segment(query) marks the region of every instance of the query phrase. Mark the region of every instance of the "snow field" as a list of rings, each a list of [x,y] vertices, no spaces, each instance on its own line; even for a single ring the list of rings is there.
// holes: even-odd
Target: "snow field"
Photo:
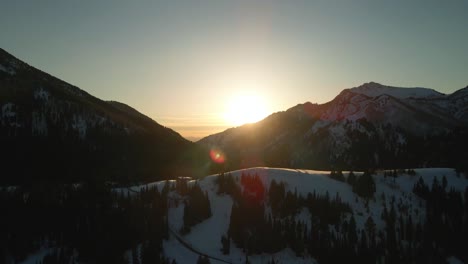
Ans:
[[[412,192],[413,186],[421,176],[429,187],[430,187],[435,176],[441,182],[444,175],[447,179],[447,192],[451,187],[458,191],[464,191],[468,184],[468,180],[462,175],[457,175],[453,169],[445,168],[415,169],[416,175],[399,174],[397,178],[385,177],[383,170],[373,175],[376,186],[376,192],[373,199],[367,201],[353,193],[351,185],[330,178],[328,171],[301,170],[270,168],[252,168],[230,172],[239,185],[241,173],[259,176],[267,190],[269,188],[271,181],[284,182],[287,191],[296,192],[305,197],[309,192],[323,195],[327,192],[332,199],[338,193],[343,201],[349,204],[353,210],[358,230],[363,229],[365,222],[370,215],[376,224],[377,231],[385,229],[385,222],[380,218],[385,205],[389,211],[393,200],[397,216],[411,214],[413,221],[418,222],[424,219],[425,202]],[[212,216],[194,227],[182,238],[195,249],[206,254],[226,261],[230,263],[245,263],[245,253],[232,242],[229,256],[221,253],[221,236],[227,234],[233,200],[228,194],[217,195],[218,186],[215,182],[217,175],[212,175],[199,180],[191,180],[188,185],[198,183],[202,190],[207,192],[209,197],[212,211]],[[177,263],[195,263],[199,255],[189,250],[171,234],[169,240],[164,242],[164,250],[167,257],[176,259]],[[298,258],[291,249],[287,248],[273,255],[264,254],[249,256],[250,263],[266,263],[273,258],[281,263],[310,263],[316,261],[309,256],[302,258]],[[183,202],[179,202],[177,207],[169,207],[169,225],[177,233],[183,225]],[[295,218],[304,222],[310,227],[311,214],[307,208],[302,208]],[[138,191],[147,186],[158,186],[160,191],[167,182],[157,182],[152,184],[130,187],[131,191]],[[223,262],[210,259],[211,263],[223,263]],[[357,176],[363,175],[359,172],[353,173]],[[346,179],[349,172],[343,172]],[[169,182],[174,185],[174,180]],[[125,191],[124,187],[119,191]],[[266,207],[267,212],[271,209]],[[403,210],[399,210],[400,205]],[[170,195],[178,195],[174,193]]]

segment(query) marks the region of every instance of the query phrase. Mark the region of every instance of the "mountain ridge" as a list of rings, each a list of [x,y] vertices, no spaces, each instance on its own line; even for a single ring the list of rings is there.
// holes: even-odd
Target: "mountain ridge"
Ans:
[[[227,165],[229,169],[245,168],[242,164],[273,166],[298,167],[312,169],[363,169],[371,167],[390,168],[405,166],[413,167],[435,165],[463,166],[461,160],[454,153],[466,153],[461,147],[466,141],[464,137],[468,132],[468,96],[464,88],[447,95],[425,88],[398,88],[371,82],[357,87],[345,89],[332,100],[323,104],[313,104],[309,102],[297,105],[285,111],[276,113],[256,123],[246,125],[203,138],[196,143],[204,146],[218,148],[226,152],[226,156],[232,161]],[[252,151],[260,162],[249,163]],[[430,153],[424,153],[419,148],[428,148]],[[271,123],[289,124],[282,126],[272,126]],[[456,140],[462,145],[456,147]],[[450,154],[452,146],[455,152]],[[439,148],[435,145],[444,146]]]
[[[348,89],[354,93],[358,93],[366,95],[370,97],[375,97],[384,94],[399,98],[407,98],[411,97],[422,98],[442,96],[446,95],[435,90],[430,88],[414,87],[399,87],[389,86],[383,85],[379,83],[370,81],[372,82],[365,83],[357,87]]]
[[[0,50],[0,132],[0,138],[3,147],[2,158],[8,166],[0,181],[14,183],[35,180],[74,181],[86,179],[102,178],[124,182],[166,178],[179,174],[197,175],[197,162],[202,159],[201,149],[172,130],[163,126],[129,106],[118,102],[107,102],[96,97],[47,73],[35,68],[16,58],[4,50]]]

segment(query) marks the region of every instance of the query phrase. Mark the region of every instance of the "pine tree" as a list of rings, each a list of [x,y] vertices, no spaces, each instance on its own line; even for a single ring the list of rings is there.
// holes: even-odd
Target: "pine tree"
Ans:
[[[354,217],[355,216],[351,216],[350,222],[349,223],[348,232],[348,236],[349,244],[353,245],[357,243],[358,239],[357,235],[356,224]]]
[[[372,217],[370,216],[369,216],[366,221],[365,224],[365,229],[369,237],[368,242],[369,240],[369,247],[372,248],[375,246],[376,227],[375,223]]]
[[[139,256],[137,247],[133,247],[132,250],[132,260],[133,264],[139,264],[140,262],[140,256]]]
[[[364,172],[363,175],[358,178],[355,182],[353,186],[353,192],[354,192],[360,196],[365,198],[369,198],[373,197],[374,193],[375,193],[376,189],[375,183],[372,176],[369,172]]]
[[[221,250],[224,255],[228,255],[230,252],[230,238],[223,235],[221,238],[222,248]]]

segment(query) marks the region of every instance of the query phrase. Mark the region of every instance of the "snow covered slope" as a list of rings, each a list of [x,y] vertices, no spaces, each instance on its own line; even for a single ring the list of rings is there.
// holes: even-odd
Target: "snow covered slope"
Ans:
[[[285,111],[276,113],[257,123],[229,129],[223,132],[203,138],[198,143],[210,148],[219,148],[231,159],[227,166],[231,170],[253,166],[262,166],[322,169],[350,169],[416,167],[463,167],[465,163],[459,157],[468,155],[465,147],[468,133],[468,96],[467,87],[449,95],[445,95],[434,90],[425,88],[403,88],[387,86],[371,82],[357,87],[344,90],[331,101],[324,104],[303,103]]]
[[[411,191],[420,177],[429,185],[436,178],[438,182],[443,182],[443,176],[447,180],[446,191],[452,189],[463,193],[468,186],[468,181],[463,175],[459,175],[452,169],[444,168],[416,169],[414,176],[401,172],[396,178],[390,177],[384,177],[384,171],[379,172],[372,176],[376,184],[376,191],[373,199],[367,200],[355,194],[348,183],[335,180],[329,177],[330,171],[321,171],[266,168],[253,168],[230,172],[239,184],[241,174],[258,175],[267,190],[273,180],[285,183],[286,191],[296,192],[305,197],[308,193],[329,194],[331,198],[338,194],[344,202],[351,206],[352,212],[347,215],[348,220],[353,215],[358,230],[365,230],[365,223],[369,216],[374,219],[377,231],[385,232],[385,223],[381,217],[384,207],[388,208],[397,207],[396,213],[397,220],[401,215],[406,217],[410,215],[415,224],[421,222],[425,219],[425,202]],[[176,234],[171,234],[169,241],[164,242],[164,250],[167,257],[174,258],[179,263],[195,263],[199,255],[175,238],[177,236],[196,251],[221,260],[210,259],[211,263],[245,263],[245,253],[232,242],[229,255],[222,255],[220,238],[227,233],[229,226],[233,201],[232,197],[226,194],[218,194],[217,174],[203,179],[189,182],[192,185],[196,183],[208,194],[211,205],[212,216],[191,229],[190,233],[183,235],[177,232],[183,227],[184,202],[173,203],[169,210],[169,225]],[[314,256],[297,257],[291,249],[286,248],[276,253],[255,255],[248,256],[251,263],[267,263],[273,259],[279,263],[315,263]],[[310,229],[312,216],[307,208],[303,208],[295,215],[295,219],[304,221]],[[165,183],[161,182],[152,184],[162,189]],[[131,189],[136,191],[146,186],[136,186]],[[173,197],[179,197],[177,193],[172,192]],[[344,171],[343,176],[347,177],[348,173]],[[334,228],[330,225],[330,231]],[[358,176],[362,174],[357,172]]]
[[[387,86],[377,83],[373,82],[369,82],[357,87],[348,90],[354,93],[361,94],[365,95],[369,97],[376,97],[384,94],[401,99],[406,98],[414,97],[415,98],[432,98],[437,97],[445,95],[432,89],[424,88],[404,88]]]

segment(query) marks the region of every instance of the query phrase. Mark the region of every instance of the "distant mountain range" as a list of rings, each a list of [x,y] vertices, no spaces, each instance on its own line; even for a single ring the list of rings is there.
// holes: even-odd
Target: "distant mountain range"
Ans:
[[[226,170],[257,166],[324,169],[351,169],[446,166],[450,167],[465,168],[468,155],[468,86],[448,95],[426,88],[398,88],[371,82],[354,88],[344,90],[330,102],[323,104],[304,103],[291,108],[286,111],[273,114],[258,123],[244,125],[201,139],[198,144],[211,148],[218,148],[226,154]]]
[[[282,112],[275,113],[259,122],[231,129],[202,139],[195,144],[123,103],[101,100],[78,88],[26,64],[0,48],[0,158],[2,166],[0,173],[0,183],[5,184],[31,183],[44,180],[66,182],[98,179],[124,183],[165,179],[180,175],[189,176],[201,176],[218,171],[260,166],[319,169],[354,169],[415,167],[454,167],[466,170],[468,153],[468,86],[449,95],[425,88],[397,88],[371,82],[351,89],[346,89],[330,102],[323,104],[303,103]],[[210,161],[208,152],[213,149],[221,150],[226,158],[224,164],[216,164]]]
[[[74,86],[32,67],[0,49],[0,132],[1,160],[0,183],[27,183],[44,180],[62,181],[77,181],[85,179],[103,179],[122,182],[163,179],[176,175],[185,175],[194,176],[206,173],[197,170],[204,164],[204,154],[200,148],[171,129],[164,127],[124,103],[101,100]]]

